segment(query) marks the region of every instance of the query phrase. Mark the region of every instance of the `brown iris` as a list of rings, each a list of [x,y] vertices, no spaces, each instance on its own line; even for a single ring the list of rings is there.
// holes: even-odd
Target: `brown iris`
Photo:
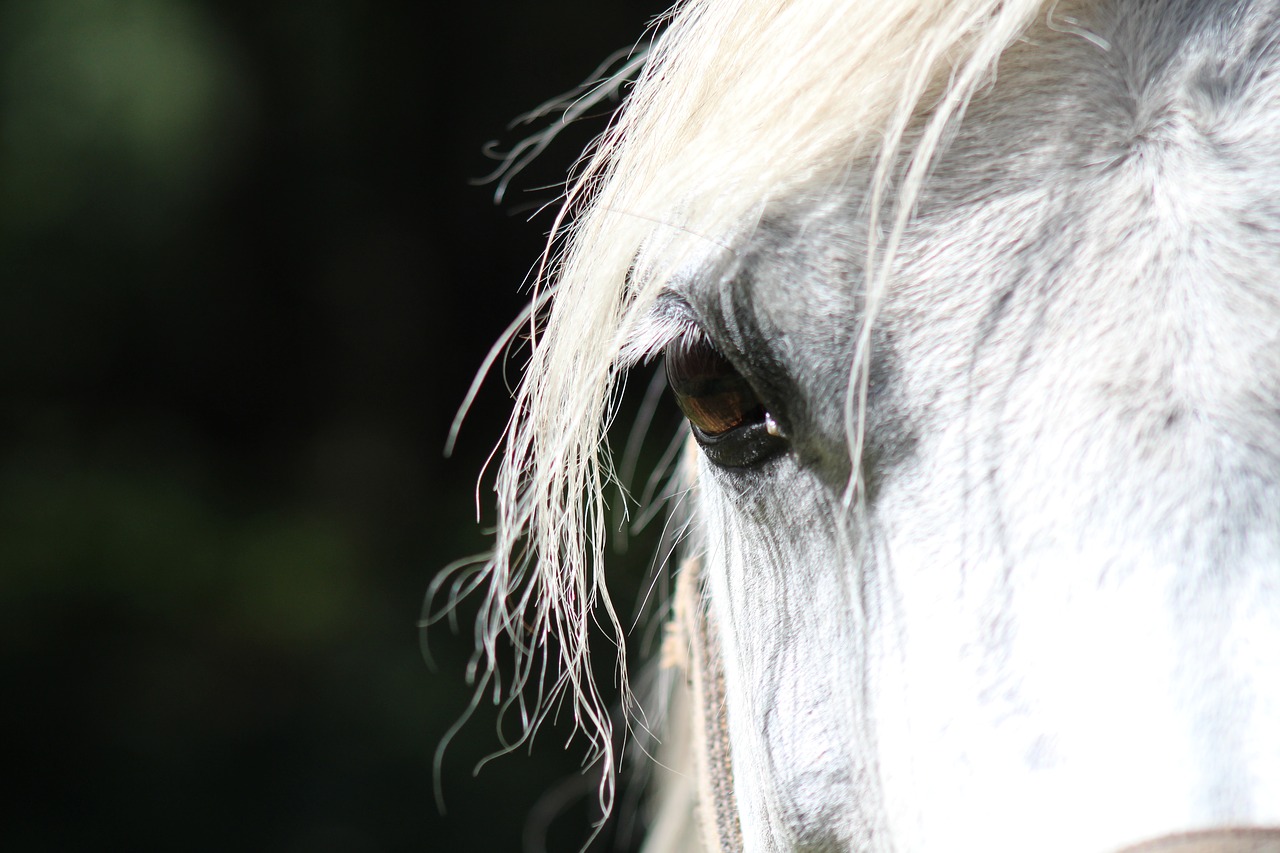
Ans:
[[[666,366],[669,384],[681,409],[692,425],[706,437],[714,439],[740,427],[766,422],[766,412],[750,385],[731,363],[704,339],[680,343],[671,347],[666,354]]]

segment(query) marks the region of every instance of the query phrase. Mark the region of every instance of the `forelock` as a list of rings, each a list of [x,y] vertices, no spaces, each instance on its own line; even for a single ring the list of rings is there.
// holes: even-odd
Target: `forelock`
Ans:
[[[554,632],[561,676],[544,681],[552,695],[565,690],[606,765],[605,807],[612,765],[608,715],[587,671],[587,632],[592,621],[610,624],[620,644],[622,632],[602,583],[604,488],[610,474],[603,432],[624,359],[643,358],[632,340],[664,283],[679,270],[700,266],[709,254],[731,252],[770,206],[858,181],[867,191],[870,227],[887,235],[881,246],[869,240],[869,316],[874,316],[877,263],[887,264],[927,167],[975,90],[989,82],[999,57],[1041,11],[1042,0],[916,0],[695,0],[679,5],[664,22],[619,117],[584,161],[560,213],[536,286],[535,303],[552,293],[549,310],[535,310],[527,327],[532,349],[502,453],[498,482],[499,521],[486,614],[480,629],[491,667],[496,635],[516,634],[518,648]],[[529,663],[511,686],[520,690],[537,667]],[[641,349],[662,344],[651,330],[641,334]],[[849,174],[854,162],[871,163],[868,175]],[[897,204],[886,202],[891,185]]]

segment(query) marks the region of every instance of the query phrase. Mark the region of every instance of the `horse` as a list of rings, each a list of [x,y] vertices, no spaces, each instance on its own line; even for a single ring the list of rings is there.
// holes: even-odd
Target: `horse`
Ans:
[[[605,438],[629,370],[659,357],[687,425],[668,501],[679,540],[670,651],[668,714],[654,725],[661,743],[648,850],[1111,853],[1280,851],[1280,3],[1253,0],[687,0],[658,22],[646,49],[574,106],[625,89],[625,102],[569,183],[528,309],[510,330],[529,350],[498,460],[495,550],[469,583],[483,590],[479,664],[495,666],[505,636],[520,656],[506,687],[533,727],[556,701],[572,706],[602,768],[601,804],[613,807],[616,764],[610,709],[590,672],[589,637],[601,629],[622,649],[627,638],[604,583],[613,459]]]

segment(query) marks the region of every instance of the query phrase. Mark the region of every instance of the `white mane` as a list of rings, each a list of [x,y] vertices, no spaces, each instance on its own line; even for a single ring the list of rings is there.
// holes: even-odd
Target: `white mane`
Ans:
[[[526,725],[535,728],[547,703],[566,695],[603,766],[602,807],[612,806],[614,763],[609,714],[589,672],[587,636],[593,620],[608,624],[620,649],[625,639],[603,581],[606,514],[603,490],[613,473],[604,435],[625,363],[666,342],[628,340],[672,273],[751,227],[772,203],[803,198],[807,188],[870,180],[870,231],[868,267],[868,317],[875,314],[887,267],[928,165],[975,91],[990,82],[1001,53],[1041,14],[1042,0],[914,0],[692,0],[671,13],[619,118],[598,142],[569,190],[536,282],[532,311],[513,336],[530,338],[529,360],[506,434],[497,481],[498,515],[495,549],[484,570],[490,583],[479,629],[485,665],[494,668],[500,636],[507,635],[520,654],[517,672],[506,688],[512,698],[528,688],[535,693]],[[861,444],[857,394],[848,402],[849,442]],[[873,175],[847,175],[855,158],[873,163]],[[853,387],[865,395],[865,360],[859,355]]]

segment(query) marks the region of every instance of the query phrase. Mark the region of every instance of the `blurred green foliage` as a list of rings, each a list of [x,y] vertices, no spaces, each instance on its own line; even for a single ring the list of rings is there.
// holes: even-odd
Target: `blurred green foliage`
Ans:
[[[655,3],[519,2],[402,5],[344,0],[7,0],[0,8],[0,651],[8,686],[6,767],[19,784],[3,823],[6,850],[517,850],[538,798],[575,774],[581,752],[562,748],[567,729],[551,730],[530,759],[505,757],[472,781],[468,769],[499,744],[487,706],[445,755],[447,818],[434,812],[431,767],[435,746],[471,698],[463,678],[471,637],[433,632],[434,676],[421,660],[416,626],[422,594],[440,566],[485,546],[474,518],[474,479],[507,414],[501,381],[479,399],[456,461],[439,458],[449,421],[485,351],[522,302],[516,291],[540,248],[542,227],[511,216],[467,181],[489,170],[480,149],[510,118],[573,85],[610,51],[637,38]],[[577,805],[532,839],[554,850],[578,850],[591,809]],[[532,170],[526,187],[556,182],[598,123],[570,133],[558,152]],[[554,191],[538,190],[515,207],[544,202]]]
[[[206,196],[220,175],[232,166],[242,140],[248,87],[225,36],[199,5],[145,0],[45,0],[11,0],[0,15],[4,62],[0,156],[2,223],[10,237],[36,232],[73,216],[98,193],[112,193],[119,216],[102,224],[118,235],[140,239]]]

